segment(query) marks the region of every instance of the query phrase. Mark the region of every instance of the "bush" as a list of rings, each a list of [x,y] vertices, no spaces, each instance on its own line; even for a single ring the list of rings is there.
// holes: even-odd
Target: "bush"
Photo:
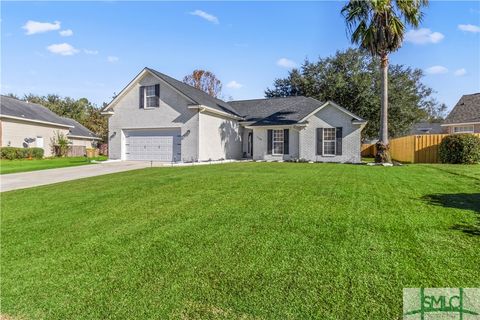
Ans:
[[[44,154],[44,150],[41,148],[30,148],[8,147],[1,147],[0,150],[0,158],[3,159],[11,160],[18,159],[24,159],[29,158],[42,159]]]
[[[69,144],[70,142],[65,134],[59,131],[56,131],[54,136],[50,138],[52,153],[56,155],[57,156],[64,157],[68,154]]]
[[[19,148],[9,147],[2,147],[0,151],[0,156],[2,159],[6,159],[11,160],[16,159],[17,155],[16,149],[18,149]]]
[[[445,137],[441,142],[439,152],[442,163],[463,164],[474,164],[480,162],[480,138],[472,134],[453,134]]]
[[[31,152],[32,159],[33,158],[38,159],[42,159],[44,156],[44,149],[35,147],[34,148],[30,148]]]

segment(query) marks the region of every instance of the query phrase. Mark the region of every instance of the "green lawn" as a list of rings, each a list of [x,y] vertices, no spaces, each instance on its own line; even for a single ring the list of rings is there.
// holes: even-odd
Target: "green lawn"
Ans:
[[[480,166],[414,165],[387,168],[355,165],[277,163],[239,163],[220,165],[146,169],[3,193],[1,199],[1,313],[19,319],[364,319],[400,319],[402,311],[402,288],[407,287],[480,287]]]
[[[90,160],[97,160],[102,161],[108,158],[104,156],[100,156],[100,157],[88,159],[84,157],[55,158],[49,158],[38,160],[30,160],[26,159],[20,160],[0,160],[0,174],[14,173],[32,171],[48,169],[66,167],[77,166],[81,165],[90,164]]]

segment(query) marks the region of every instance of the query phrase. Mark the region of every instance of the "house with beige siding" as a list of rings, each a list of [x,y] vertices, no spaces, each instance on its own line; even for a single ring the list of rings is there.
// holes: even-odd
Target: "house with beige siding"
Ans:
[[[0,142],[2,147],[10,146],[13,147],[38,147],[44,149],[44,157],[52,156],[51,139],[59,132],[67,136],[72,146],[80,145],[91,148],[95,142],[101,140],[89,130],[74,120],[59,116],[42,105],[23,101],[10,97],[1,95],[0,100]]]
[[[449,114],[442,125],[442,127],[446,128],[447,133],[453,134],[454,133],[480,133],[480,93],[473,94],[463,95]]]
[[[331,101],[321,101],[303,96],[282,98],[260,99],[227,102],[210,96],[202,91],[150,68],[145,68],[103,109],[103,114],[109,116],[109,133],[108,142],[110,159],[129,160],[141,160],[165,162],[191,162],[230,159],[248,159],[272,161],[284,161],[303,160],[319,162],[360,162],[361,130],[366,126],[366,121]]]

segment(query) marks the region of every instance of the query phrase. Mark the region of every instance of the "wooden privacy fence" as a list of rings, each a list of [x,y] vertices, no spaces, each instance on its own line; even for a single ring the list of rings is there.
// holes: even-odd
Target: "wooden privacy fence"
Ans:
[[[86,154],[86,147],[84,146],[74,145],[70,145],[69,147],[68,145],[67,157],[74,157],[85,156]],[[60,150],[59,146],[55,146],[54,149],[54,154],[58,156],[61,153]]]
[[[419,163],[436,163],[440,162],[439,153],[439,147],[441,142],[444,137],[448,136],[448,134],[431,134],[427,135],[414,135],[397,138],[390,140],[390,150],[392,159],[402,162]],[[480,134],[473,134],[475,135],[480,137]]]
[[[375,148],[375,144],[361,144],[361,157],[374,157],[376,152]]]
[[[74,157],[85,156],[86,152],[86,147],[84,146],[73,145],[68,147],[67,157]]]

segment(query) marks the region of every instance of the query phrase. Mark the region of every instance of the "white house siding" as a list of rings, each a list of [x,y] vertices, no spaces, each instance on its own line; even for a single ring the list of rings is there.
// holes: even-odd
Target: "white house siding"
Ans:
[[[311,161],[328,162],[348,162],[357,163],[361,162],[360,150],[361,146],[361,125],[352,124],[352,117],[334,106],[328,105],[307,119],[308,125],[299,132],[299,150],[300,158]],[[343,132],[342,151],[342,155],[334,156],[326,156],[316,155],[316,128],[333,128],[335,127],[342,127]]]
[[[289,128],[289,155],[276,155],[268,154],[268,130],[271,129],[273,130],[278,129],[282,130],[286,128],[281,127],[277,128],[272,126],[268,128],[253,128],[253,160],[261,160],[274,161],[299,159],[299,132],[293,126]]]
[[[203,112],[199,114],[199,161],[226,159],[240,159],[242,155],[242,134],[243,128],[240,128],[238,121]]]
[[[57,131],[66,135],[69,131],[68,128],[56,126],[37,123],[18,120],[8,119],[3,118],[1,122],[2,128],[2,137],[1,146],[24,147],[25,138],[32,138],[43,137],[43,142],[44,156],[47,157],[52,156],[51,143],[51,139],[55,136]],[[36,147],[38,142],[34,141],[29,144],[28,147]]]
[[[72,145],[77,146],[84,146],[87,148],[92,148],[92,141],[94,140],[90,139],[86,138],[87,139],[75,138],[69,138],[70,141]]]
[[[198,161],[198,144],[199,114],[197,110],[188,109],[188,105],[191,101],[164,82],[153,76],[147,74],[124,95],[113,108],[114,113],[109,120],[109,157],[112,159],[125,159],[122,155],[124,146],[123,135],[123,130],[128,129],[180,128],[182,137],[181,146],[181,153],[182,161]],[[160,83],[160,104],[158,108],[144,109],[139,109],[139,86],[154,85]]]

